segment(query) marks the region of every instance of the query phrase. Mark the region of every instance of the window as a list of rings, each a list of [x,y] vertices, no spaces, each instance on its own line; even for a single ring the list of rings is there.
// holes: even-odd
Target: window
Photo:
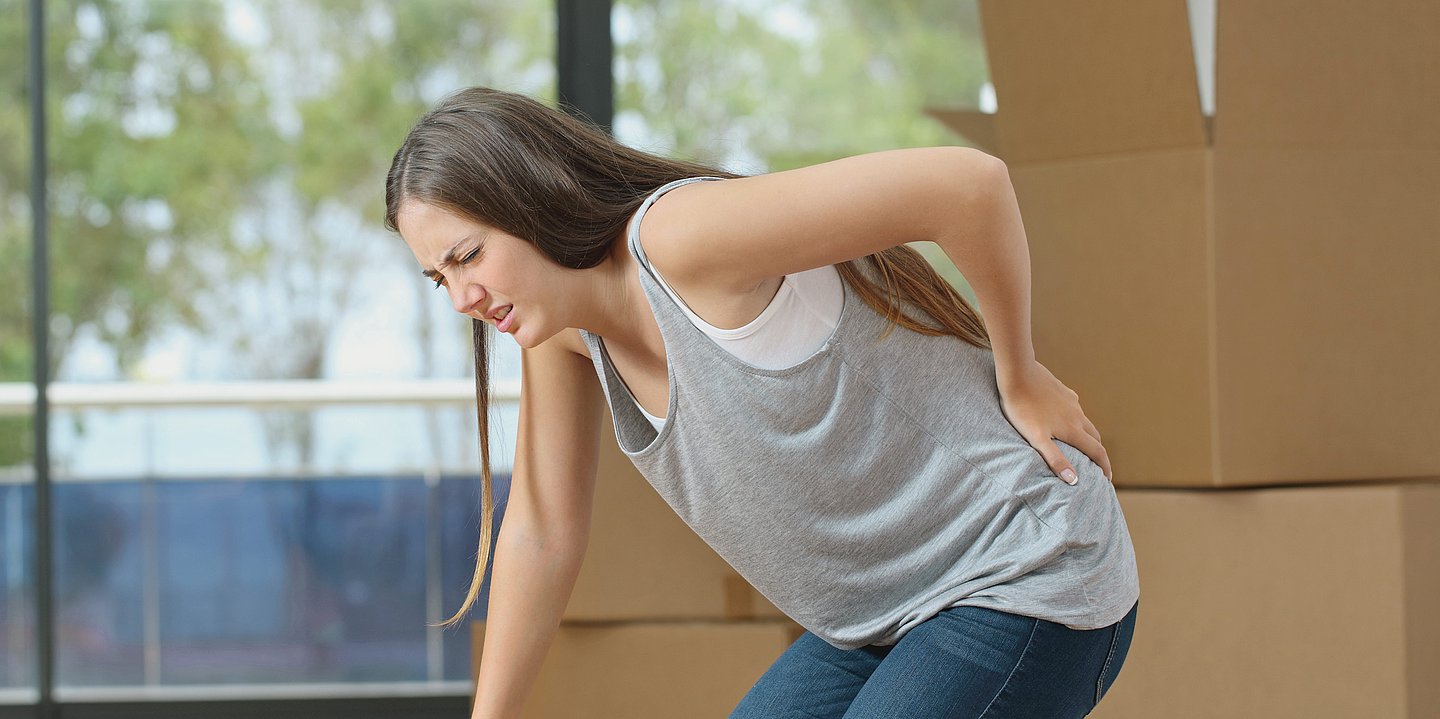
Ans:
[[[932,106],[981,106],[989,83],[975,2],[787,1],[616,0],[612,21],[616,51],[616,136],[624,142],[650,151],[698,159],[744,175],[784,170],[871,151],[914,146],[965,144],[922,110]],[[975,304],[973,294],[943,252],[930,242],[915,246]]]
[[[468,383],[468,324],[420,278],[402,241],[382,228],[384,173],[410,122],[450,90],[479,83],[553,97],[554,15],[551,3],[244,1],[58,0],[47,4],[52,352],[56,379],[70,393],[51,415],[56,547],[56,695],[61,699],[222,684],[441,683],[463,694],[469,677],[468,633],[427,628],[457,609],[472,570],[478,520],[473,392],[450,402],[355,402],[356,395],[407,377]],[[6,652],[12,687],[33,681],[33,650]],[[514,408],[499,412],[494,447],[513,444]],[[502,350],[494,375],[518,377],[518,360]],[[0,32],[24,37],[24,21],[4,13]],[[500,450],[494,468],[503,484],[510,457]],[[4,232],[28,241],[29,229],[6,222]],[[23,55],[0,72],[24,72]],[[235,397],[232,382],[256,383]]]

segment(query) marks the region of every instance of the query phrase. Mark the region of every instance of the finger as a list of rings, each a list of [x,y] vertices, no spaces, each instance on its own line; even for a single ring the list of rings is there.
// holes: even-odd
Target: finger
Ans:
[[[1102,438],[1098,429],[1088,418],[1084,418],[1084,426],[1088,434],[1093,437],[1097,444],[1100,445],[1100,452],[1105,453],[1102,442]],[[1108,459],[1108,453],[1106,453],[1101,462],[1097,460],[1097,464],[1103,469],[1107,479],[1113,480],[1113,469]]]
[[[1067,441],[1088,456],[1102,469],[1107,479],[1112,478],[1111,467],[1107,452],[1101,442],[1087,432],[1077,436],[1075,442]]]
[[[1053,440],[1047,438],[1036,448],[1041,454],[1047,464],[1056,475],[1069,484],[1074,485],[1078,483],[1078,475],[1071,464],[1065,457]]]

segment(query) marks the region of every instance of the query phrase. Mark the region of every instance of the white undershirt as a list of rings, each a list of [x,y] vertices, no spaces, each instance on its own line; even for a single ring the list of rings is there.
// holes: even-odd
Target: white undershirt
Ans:
[[[841,314],[844,297],[839,274],[834,266],[825,266],[784,276],[776,294],[768,306],[753,320],[742,327],[731,329],[718,328],[704,321],[685,304],[652,265],[650,269],[661,286],[673,299],[692,323],[715,341],[718,346],[748,364],[765,369],[784,369],[798,364],[818,351],[832,334]],[[637,401],[635,405],[659,432],[667,419],[649,414]]]

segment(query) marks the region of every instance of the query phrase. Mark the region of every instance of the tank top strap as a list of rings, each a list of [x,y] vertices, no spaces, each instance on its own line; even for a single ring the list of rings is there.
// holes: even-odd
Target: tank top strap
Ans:
[[[639,231],[642,219],[648,210],[660,196],[671,190],[684,185],[703,180],[722,180],[726,178],[708,176],[699,176],[695,177],[684,178],[667,183],[654,191],[646,198],[637,211],[631,222],[627,237],[628,246],[631,253],[639,262],[646,272],[654,278],[655,274],[646,255],[639,241]]]

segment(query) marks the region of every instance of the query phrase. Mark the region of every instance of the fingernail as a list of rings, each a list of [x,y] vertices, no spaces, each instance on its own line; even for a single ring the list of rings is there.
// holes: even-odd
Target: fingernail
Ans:
[[[1070,468],[1065,468],[1061,473],[1062,478],[1069,484],[1074,485],[1078,482],[1074,471]]]

